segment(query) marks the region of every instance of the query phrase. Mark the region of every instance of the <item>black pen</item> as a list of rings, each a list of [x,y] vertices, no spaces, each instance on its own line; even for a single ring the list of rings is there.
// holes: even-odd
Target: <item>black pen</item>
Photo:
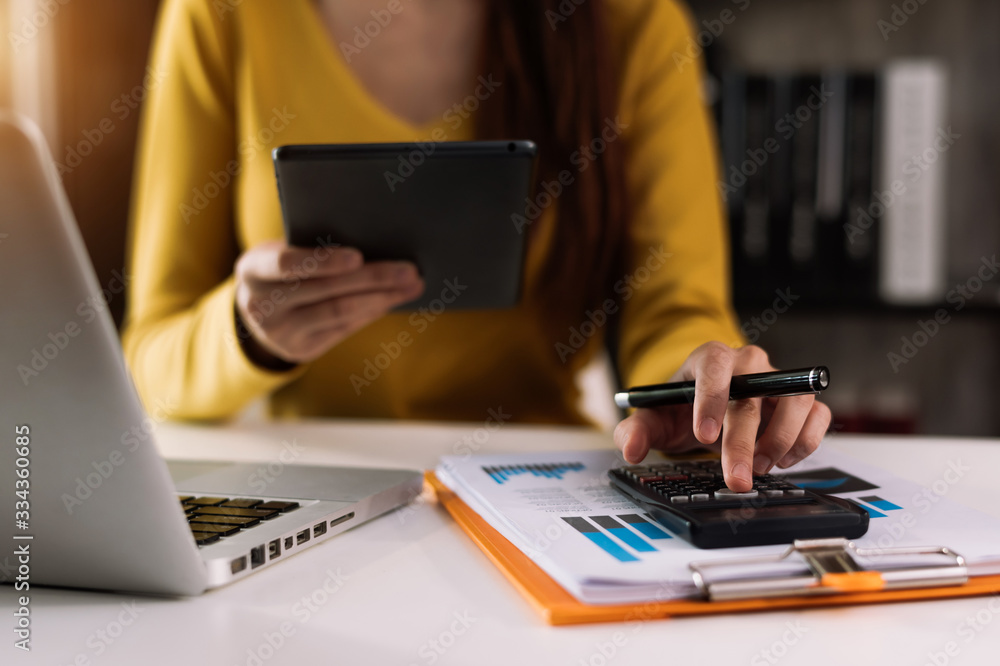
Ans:
[[[733,400],[762,397],[783,397],[806,394],[815,394],[827,389],[830,379],[829,370],[824,366],[801,369],[732,376],[729,398]],[[689,404],[694,403],[695,393],[695,381],[685,381],[637,387],[615,394],[615,403],[621,408],[634,408]]]

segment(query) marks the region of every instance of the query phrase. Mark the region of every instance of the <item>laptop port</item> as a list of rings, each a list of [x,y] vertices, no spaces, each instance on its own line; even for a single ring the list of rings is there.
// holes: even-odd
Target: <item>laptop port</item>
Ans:
[[[332,520],[331,519],[330,526],[331,528],[343,523],[351,519],[355,516],[355,512],[351,512],[345,515]]]
[[[265,563],[265,547],[263,543],[251,550],[250,557],[251,568],[254,569]]]
[[[293,537],[288,536],[284,540],[284,547],[286,551],[291,549],[293,545]]]
[[[327,528],[325,521],[314,525],[313,530],[313,536],[318,537],[326,533]]]
[[[246,569],[247,565],[247,558],[244,556],[232,560],[231,565],[231,571],[234,575]]]
[[[308,528],[296,534],[296,542],[298,546],[306,542],[310,539],[310,531]]]
[[[280,556],[281,552],[281,548],[280,539],[277,539],[270,542],[268,546],[269,552],[269,559],[273,560]]]

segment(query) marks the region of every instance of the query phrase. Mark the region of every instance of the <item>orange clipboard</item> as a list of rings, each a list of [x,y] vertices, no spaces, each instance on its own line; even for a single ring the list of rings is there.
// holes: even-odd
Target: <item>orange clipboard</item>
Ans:
[[[833,577],[831,583],[839,588],[838,593],[821,596],[804,596],[717,601],[683,599],[619,605],[589,605],[576,599],[491,526],[439,480],[433,472],[426,472],[425,478],[440,503],[471,538],[517,589],[549,625],[626,621],[638,621],[679,616],[837,606],[988,595],[1000,591],[1000,575],[972,577],[962,585],[903,589],[875,589],[879,585],[871,585],[870,572],[838,575],[846,578]]]

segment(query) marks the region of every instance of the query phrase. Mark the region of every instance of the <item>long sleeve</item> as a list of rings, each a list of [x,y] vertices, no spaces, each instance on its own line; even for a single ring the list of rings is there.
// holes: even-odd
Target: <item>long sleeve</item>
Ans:
[[[501,405],[519,421],[583,423],[572,390],[576,365],[553,363],[552,342],[539,332],[538,312],[526,306],[487,312],[446,312],[428,319],[417,313],[391,313],[338,344],[320,358],[288,374],[259,370],[243,354],[235,336],[233,264],[241,250],[282,236],[281,214],[269,151],[279,144],[427,141],[438,128],[451,140],[474,140],[472,122],[453,129],[447,119],[419,128],[388,112],[358,81],[322,25],[313,0],[245,0],[237,4],[202,0],[165,0],[150,65],[155,78],[145,105],[132,215],[130,295],[123,345],[138,389],[147,405],[166,409],[170,418],[220,419],[232,416],[257,397],[269,396],[271,414],[286,416],[333,416],[430,419],[476,419],[488,407]],[[686,53],[686,24],[673,0],[606,0],[624,71],[620,119],[628,150],[628,180],[633,208],[630,266],[617,301],[622,307],[621,365],[626,382],[659,381],[671,375],[695,346],[712,339],[736,343],[739,336],[728,303],[725,239],[721,207],[715,187],[715,148],[699,93],[699,73],[695,64],[677,67],[672,53]],[[413,346],[390,360],[386,351],[403,331],[414,335]],[[552,256],[542,252],[531,260],[544,263]],[[369,382],[360,391],[355,377]]]
[[[667,381],[696,347],[713,339],[735,346],[744,345],[731,306],[728,260],[728,236],[717,186],[718,174],[717,149],[701,93],[702,63],[691,59],[688,18],[673,1],[654,0],[645,2],[644,11],[632,18],[634,26],[624,65],[622,117],[628,143],[628,179],[632,210],[628,275],[618,289],[623,301],[619,361],[623,382],[629,386]]]
[[[144,109],[130,227],[130,299],[123,344],[139,392],[147,406],[168,405],[171,418],[214,419],[233,415],[249,402],[289,381],[289,374],[267,372],[256,367],[243,355],[235,333],[233,265],[238,253],[233,218],[234,183],[238,162],[234,106],[233,39],[229,32],[238,17],[215,12],[209,0],[168,0],[162,9],[151,61],[148,96]]]

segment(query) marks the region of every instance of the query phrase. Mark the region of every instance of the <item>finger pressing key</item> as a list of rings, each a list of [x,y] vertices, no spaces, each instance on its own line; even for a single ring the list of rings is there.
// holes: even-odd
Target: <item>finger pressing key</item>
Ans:
[[[694,432],[698,440],[704,444],[714,443],[718,438],[727,410],[730,386],[734,367],[734,355],[731,349],[720,343],[708,343],[705,353],[698,355],[694,365],[692,374],[695,381],[695,393],[693,423]]]
[[[752,397],[751,399],[732,401],[727,409],[724,424],[722,440],[722,457],[723,471],[726,483],[731,490],[738,492],[746,492],[752,488],[752,479],[751,468],[757,432],[760,421],[761,399]]]

